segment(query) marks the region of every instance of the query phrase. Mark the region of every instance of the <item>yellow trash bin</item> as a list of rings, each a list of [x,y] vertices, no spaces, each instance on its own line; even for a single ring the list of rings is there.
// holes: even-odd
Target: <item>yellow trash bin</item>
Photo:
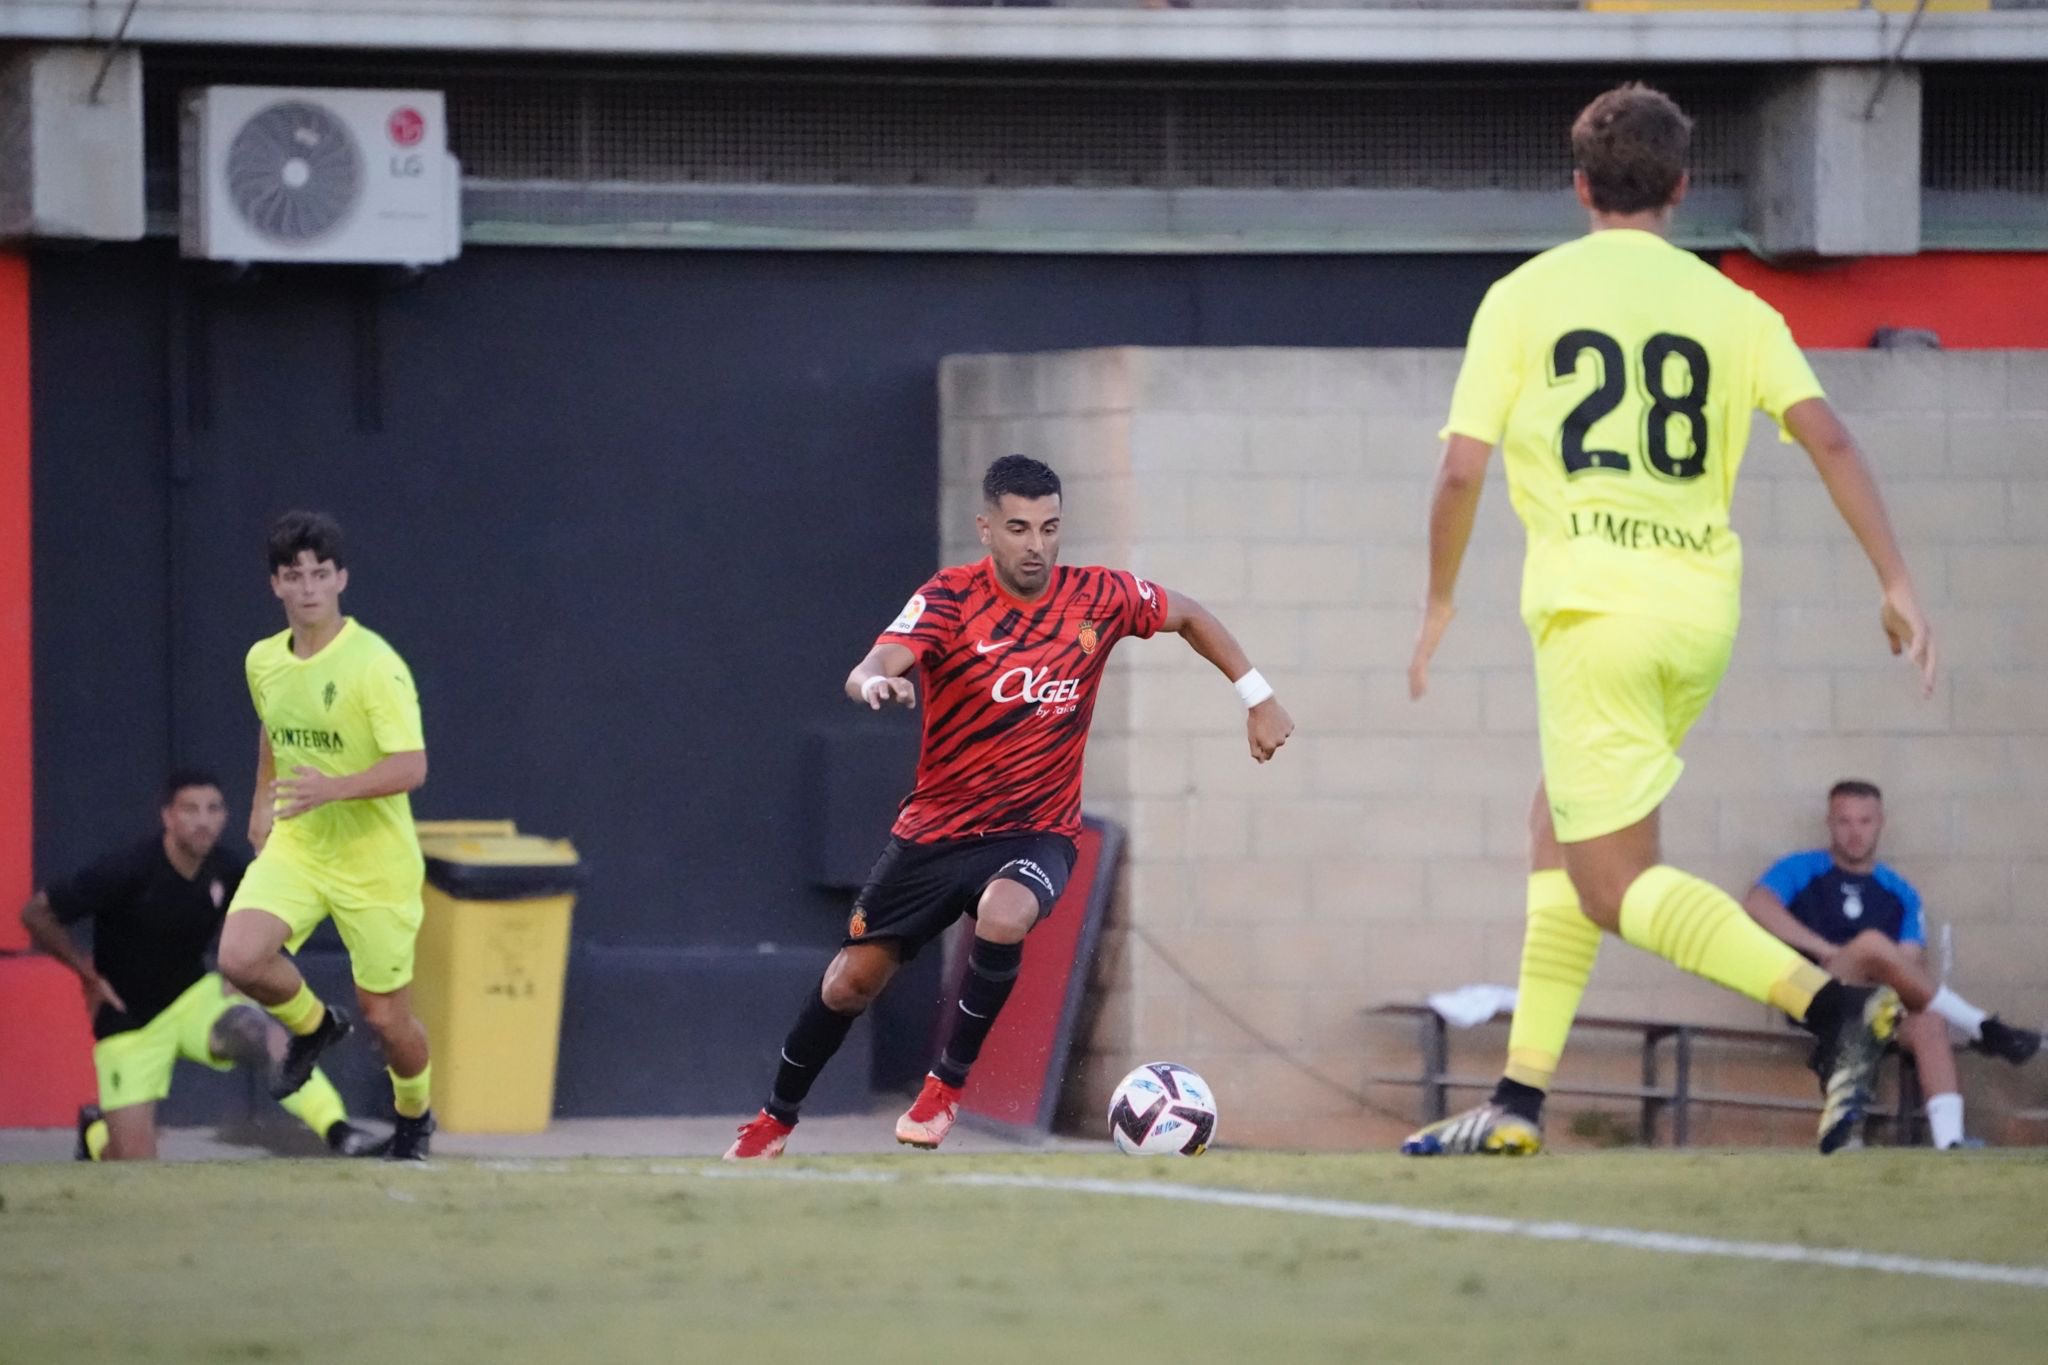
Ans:
[[[584,873],[572,844],[518,833],[513,821],[422,821],[417,826],[426,863],[425,914],[418,946],[414,992],[416,1009],[428,1032],[433,1059],[433,1105],[440,1127],[451,1132],[502,1133],[544,1131],[551,1117],[572,907]]]

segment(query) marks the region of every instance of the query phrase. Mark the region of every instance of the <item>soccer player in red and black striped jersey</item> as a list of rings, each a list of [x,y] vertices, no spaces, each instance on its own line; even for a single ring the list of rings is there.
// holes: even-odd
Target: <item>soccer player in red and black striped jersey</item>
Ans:
[[[845,682],[848,698],[872,707],[918,704],[913,669],[923,682],[925,710],[917,779],[883,852],[855,902],[843,945],[787,1036],[768,1103],[725,1153],[731,1161],[779,1157],[817,1075],[897,969],[964,914],[975,917],[975,934],[952,1033],[915,1102],[896,1124],[898,1142],[935,1149],[954,1124],[966,1079],[1020,969],[1024,938],[1057,900],[1071,871],[1079,829],[1083,753],[1106,660],[1118,640],[1174,632],[1232,681],[1246,709],[1250,757],[1263,764],[1287,741],[1293,723],[1230,632],[1199,603],[1119,570],[1058,565],[1062,501],[1059,477],[1039,461],[1014,454],[995,461],[986,472],[977,526],[987,559],[941,570],[916,593]]]

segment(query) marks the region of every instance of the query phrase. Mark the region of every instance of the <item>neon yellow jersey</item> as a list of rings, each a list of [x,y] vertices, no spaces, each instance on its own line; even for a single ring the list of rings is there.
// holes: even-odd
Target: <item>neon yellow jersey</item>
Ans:
[[[1728,512],[1754,411],[1781,421],[1786,408],[1824,393],[1778,312],[1695,256],[1646,231],[1600,230],[1539,255],[1493,285],[1475,316],[1445,431],[1501,445],[1511,499],[1527,531],[1521,613],[1531,625],[1558,611],[1584,611],[1644,615],[1733,634],[1739,618],[1741,548]]]
[[[246,671],[252,699],[270,742],[279,777],[304,764],[335,777],[363,772],[391,754],[425,749],[417,692],[408,666],[384,639],[349,617],[333,640],[309,659],[292,653],[290,630],[258,642],[247,654]],[[359,882],[418,881],[421,858],[407,794],[334,802],[292,819],[277,821],[263,855],[290,854]]]

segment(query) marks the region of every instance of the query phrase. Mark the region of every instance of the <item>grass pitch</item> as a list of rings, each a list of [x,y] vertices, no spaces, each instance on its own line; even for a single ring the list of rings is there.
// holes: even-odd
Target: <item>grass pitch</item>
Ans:
[[[794,1362],[1226,1361],[1760,1362],[1871,1359],[1998,1362],[2048,1359],[2048,1289],[1751,1260],[1095,1193],[960,1185],[963,1174],[1145,1181],[2018,1266],[2048,1267],[2048,1154],[1888,1152],[1842,1155],[1631,1152],[1514,1161],[1219,1153],[1191,1162],[1136,1162],[1111,1155],[875,1157],[783,1161],[764,1174],[695,1161],[438,1162],[423,1170],[331,1161],[0,1168],[0,1362],[595,1362],[776,1360]]]

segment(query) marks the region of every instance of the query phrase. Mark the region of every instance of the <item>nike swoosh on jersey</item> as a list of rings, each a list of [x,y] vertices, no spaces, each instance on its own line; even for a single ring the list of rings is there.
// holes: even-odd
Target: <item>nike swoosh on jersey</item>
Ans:
[[[1008,647],[1017,642],[1010,640],[1002,640],[1000,641],[978,642],[974,646],[977,654],[985,654],[994,650]]]

